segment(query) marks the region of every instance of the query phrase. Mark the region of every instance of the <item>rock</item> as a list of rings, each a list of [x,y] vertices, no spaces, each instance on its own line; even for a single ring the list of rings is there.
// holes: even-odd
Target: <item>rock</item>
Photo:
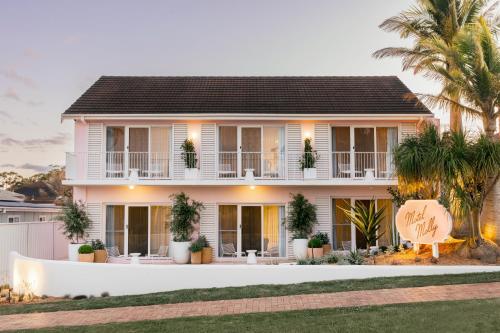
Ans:
[[[434,257],[431,258],[431,263],[436,264],[439,262],[439,259]]]
[[[496,263],[496,259],[498,255],[498,247],[495,243],[488,241],[486,241],[482,243],[477,247],[471,250],[471,257],[475,259],[480,259],[482,263],[489,264],[494,264]]]

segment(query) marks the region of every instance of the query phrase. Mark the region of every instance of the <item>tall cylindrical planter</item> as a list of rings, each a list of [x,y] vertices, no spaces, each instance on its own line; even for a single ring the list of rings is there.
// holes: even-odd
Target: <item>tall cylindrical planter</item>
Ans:
[[[303,259],[307,258],[308,243],[308,239],[294,239],[293,242],[293,252],[296,259]]]
[[[68,260],[71,261],[75,261],[75,262],[79,261],[78,254],[79,256],[78,249],[84,244],[80,243],[72,243],[68,244]]]
[[[213,249],[210,247],[204,247],[202,250],[202,264],[208,264],[212,263]]]
[[[189,248],[191,244],[192,243],[188,241],[186,242],[172,242],[173,246],[173,258],[175,263],[180,264],[185,264],[189,263],[190,259],[190,253]]]

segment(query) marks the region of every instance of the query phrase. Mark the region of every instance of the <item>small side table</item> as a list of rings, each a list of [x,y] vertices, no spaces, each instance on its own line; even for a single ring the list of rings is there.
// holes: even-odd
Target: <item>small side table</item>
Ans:
[[[257,264],[257,260],[256,255],[257,250],[247,250],[247,264]]]
[[[372,168],[366,168],[365,171],[365,179],[368,180],[373,180],[375,179],[374,172],[375,170]]]
[[[136,265],[140,264],[139,255],[140,257],[141,253],[130,253],[131,258],[130,263],[130,264],[134,264]]]

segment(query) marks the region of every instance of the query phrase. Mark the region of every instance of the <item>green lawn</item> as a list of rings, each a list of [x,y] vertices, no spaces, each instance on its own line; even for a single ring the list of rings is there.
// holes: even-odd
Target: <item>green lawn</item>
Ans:
[[[20,313],[45,312],[51,312],[65,310],[94,309],[112,307],[134,306],[201,301],[277,296],[301,294],[336,292],[342,291],[365,290],[388,288],[413,287],[431,285],[437,285],[490,282],[500,281],[500,272],[484,273],[449,275],[423,276],[376,278],[361,280],[329,281],[286,285],[260,285],[256,286],[186,290],[131,296],[125,296],[87,299],[83,300],[66,300],[58,302],[39,304],[0,305],[0,315]]]
[[[314,310],[270,313],[260,313],[230,316],[182,318],[163,320],[101,325],[81,327],[66,327],[40,330],[40,332],[172,332],[180,333],[185,332],[279,332],[387,332],[486,332],[498,332],[500,328],[500,299],[478,300],[420,303],[396,305],[335,309]]]

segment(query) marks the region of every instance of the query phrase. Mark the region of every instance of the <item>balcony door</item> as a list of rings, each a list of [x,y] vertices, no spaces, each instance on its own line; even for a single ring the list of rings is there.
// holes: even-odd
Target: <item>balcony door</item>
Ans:
[[[139,177],[147,177],[149,169],[149,128],[142,128],[130,127],[129,130],[129,139],[128,143],[129,161],[129,170],[136,169]]]
[[[354,155],[354,167],[355,177],[363,177],[369,172],[375,172],[375,127],[354,127],[354,143],[353,147]]]
[[[246,174],[246,170],[252,169],[255,177],[261,177],[262,173],[261,171],[262,163],[262,138],[261,127],[241,127],[240,130],[241,143],[240,147],[241,151],[241,167],[240,174],[243,178]]]

